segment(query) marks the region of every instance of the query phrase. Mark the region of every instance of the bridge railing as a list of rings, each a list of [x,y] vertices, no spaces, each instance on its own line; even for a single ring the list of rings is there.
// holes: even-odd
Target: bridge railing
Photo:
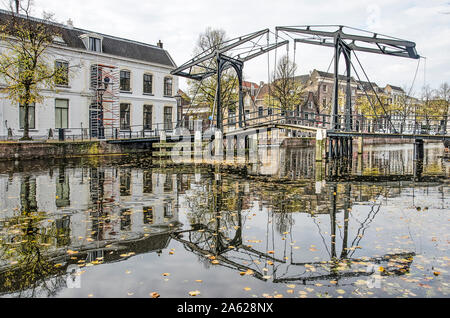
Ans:
[[[161,132],[165,132],[166,136],[179,135],[180,133],[179,129],[184,128],[192,133],[196,130],[204,131],[206,127],[202,121],[196,121],[191,125],[181,122],[175,122],[155,123],[144,125],[130,125],[119,127],[108,127],[106,126],[102,129],[96,129],[73,127],[58,129],[60,128],[40,130],[30,129],[29,133],[34,141],[75,141],[98,140],[134,139],[137,138],[147,138],[160,136]],[[21,139],[23,135],[23,129],[6,128],[6,133],[0,134],[0,140],[11,141],[17,141]]]
[[[261,126],[271,124],[292,124],[306,126],[317,127],[325,129],[329,129],[331,123],[330,120],[330,115],[324,114],[318,114],[314,112],[302,112],[294,110],[286,110],[274,107],[245,113],[242,118],[243,123],[243,127],[249,128],[257,126]],[[233,115],[224,119],[224,126],[225,130],[234,130],[239,129],[239,115]]]
[[[249,128],[273,124],[290,124],[320,128],[330,130],[345,131],[367,133],[382,133],[393,134],[416,135],[424,134],[427,135],[446,135],[450,129],[448,120],[443,116],[417,115],[412,115],[402,116],[398,115],[380,116],[354,114],[349,116],[340,114],[335,117],[335,122],[333,122],[333,116],[326,114],[320,114],[316,112],[309,112],[293,110],[286,110],[273,107],[245,113],[245,121],[243,116],[243,128]],[[240,129],[239,124],[239,115],[233,115],[224,119],[224,131],[230,131]]]

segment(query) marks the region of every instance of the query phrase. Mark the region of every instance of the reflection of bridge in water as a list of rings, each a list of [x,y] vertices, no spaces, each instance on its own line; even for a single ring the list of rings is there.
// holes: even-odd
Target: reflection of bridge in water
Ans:
[[[310,148],[281,148],[280,156],[287,168],[280,169],[274,177],[220,173],[220,167],[215,174],[210,169],[136,168],[131,165],[114,167],[110,165],[75,168],[62,164],[55,168],[0,175],[0,208],[3,212],[0,222],[0,253],[12,248],[16,252],[7,257],[3,253],[0,271],[1,293],[34,294],[36,289],[48,283],[48,294],[65,287],[64,276],[70,265],[93,266],[124,260],[142,253],[159,252],[167,247],[171,239],[181,243],[186,250],[197,255],[207,264],[218,260],[218,266],[226,266],[242,273],[252,274],[258,279],[276,282],[288,281],[305,283],[321,280],[345,280],[349,278],[370,276],[376,269],[366,270],[369,264],[385,267],[385,274],[400,275],[407,272],[414,255],[409,251],[365,258],[355,256],[364,233],[379,213],[382,198],[399,196],[404,188],[410,188],[410,181],[421,187],[441,185],[440,180],[391,181],[372,179],[369,187],[364,180],[328,180],[321,169],[322,180],[315,183],[318,174],[314,159],[314,150]],[[328,258],[320,262],[314,259],[297,262],[294,256],[301,255],[285,244],[289,241],[289,234],[295,231],[292,215],[310,215],[313,221],[318,217],[329,219],[330,237],[322,239]],[[267,209],[267,223],[275,223],[275,228],[267,227],[265,242],[277,231],[277,246],[272,247],[273,253],[248,239],[246,225],[254,213],[251,207],[258,204],[262,210]],[[371,203],[362,222],[354,223],[358,228],[351,238],[349,229],[352,221],[347,211],[361,202],[371,202],[371,198],[379,198]],[[39,259],[41,271],[35,271],[34,259]],[[180,225],[180,216],[187,219],[186,225]],[[383,165],[385,161],[375,161],[371,165]],[[337,236],[341,225],[342,231],[341,242]],[[444,198],[445,189],[439,188]],[[380,157],[380,153],[374,152],[374,157]],[[323,235],[322,231],[318,226],[318,234]],[[188,202],[187,208],[180,203]]]

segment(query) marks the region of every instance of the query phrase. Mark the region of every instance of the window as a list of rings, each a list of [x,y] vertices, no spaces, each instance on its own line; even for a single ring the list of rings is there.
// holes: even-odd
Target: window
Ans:
[[[328,86],[324,85],[321,87],[323,88],[323,92],[326,92],[327,91],[327,87]]]
[[[120,129],[122,130],[126,130],[130,129],[130,104],[120,104]]]
[[[131,91],[130,80],[130,71],[123,70],[121,71],[120,72],[120,90],[123,91],[127,91],[127,92]]]
[[[68,114],[69,100],[65,99],[55,99],[55,127],[56,129],[61,128],[68,128]]]
[[[325,97],[322,101],[323,107],[326,107],[327,103],[327,101]]]
[[[163,187],[165,193],[170,193],[174,190],[173,189],[172,175],[168,174],[166,174],[166,178]]]
[[[273,112],[272,108],[268,108],[268,114],[269,116],[273,114]]]
[[[169,218],[173,217],[172,207],[172,203],[170,202],[168,202],[164,207],[164,216],[165,218]]]
[[[152,130],[152,105],[144,105],[143,108],[143,123],[144,129]]]
[[[55,203],[58,208],[62,208],[65,207],[70,206],[70,190],[69,179],[65,174],[65,173],[64,169],[60,169],[59,175],[58,177],[58,181],[56,184],[56,199]]]
[[[102,81],[102,67],[98,65],[91,65],[90,87],[90,88],[95,90],[96,89],[100,87],[101,87]]]
[[[132,213],[130,209],[122,209],[120,215],[120,230],[123,231],[130,231],[131,229],[131,213]]]
[[[153,207],[143,207],[143,223],[146,224],[153,224]]]
[[[153,191],[153,187],[152,172],[150,171],[144,171],[143,178],[143,193],[152,193]]]
[[[144,74],[143,79],[143,93],[146,94],[152,94],[153,92],[152,87],[153,75],[149,74]]]
[[[89,37],[89,50],[96,52],[102,52],[101,44],[101,40],[99,38]]]
[[[261,117],[263,116],[263,107],[258,107],[258,116]]]
[[[33,103],[28,106],[28,119],[29,129],[35,129],[35,104]],[[20,129],[24,129],[25,123],[25,107],[21,105],[20,104],[19,111]]]
[[[130,196],[131,194],[131,171],[129,170],[124,170],[120,172],[120,196]]]
[[[229,111],[228,114],[229,120],[228,118],[229,124],[235,124],[236,122],[236,113],[232,111]]]
[[[55,64],[55,70],[57,70],[61,69],[61,70],[58,77],[56,78],[55,83],[57,85],[64,86],[68,86],[68,74],[69,64],[68,62],[60,61],[56,61]]]
[[[172,130],[172,107],[164,107],[164,129],[167,130]]]
[[[172,96],[172,79],[171,77],[168,77],[164,78],[164,96]]]

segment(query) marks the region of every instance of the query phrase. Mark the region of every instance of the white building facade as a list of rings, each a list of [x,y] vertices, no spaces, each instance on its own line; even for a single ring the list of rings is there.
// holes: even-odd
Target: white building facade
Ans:
[[[57,134],[57,129],[65,128],[66,134],[83,134],[87,137],[98,137],[100,127],[105,135],[111,135],[115,133],[154,131],[163,127],[170,131],[177,121],[177,101],[174,96],[178,90],[178,79],[170,74],[176,65],[160,41],[157,45],[151,45],[75,28],[71,24],[65,25],[60,24],[61,37],[55,38],[54,44],[47,54],[50,61],[54,61],[56,67],[66,67],[68,71],[67,79],[57,86],[55,91],[43,90],[44,101],[30,108],[30,136],[43,138]],[[23,133],[23,108],[0,94],[0,137],[7,138],[21,137]],[[0,51],[5,50],[5,46],[0,41]],[[0,11],[0,16],[8,14],[4,11]]]

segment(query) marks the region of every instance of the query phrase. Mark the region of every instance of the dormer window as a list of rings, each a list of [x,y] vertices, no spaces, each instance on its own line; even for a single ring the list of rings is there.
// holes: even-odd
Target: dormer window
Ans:
[[[89,50],[97,52],[101,52],[101,39],[93,37],[89,37]]]
[[[80,36],[80,37],[84,44],[86,48],[90,51],[102,53],[102,41],[103,37],[94,33],[89,33],[91,34],[84,34]]]

